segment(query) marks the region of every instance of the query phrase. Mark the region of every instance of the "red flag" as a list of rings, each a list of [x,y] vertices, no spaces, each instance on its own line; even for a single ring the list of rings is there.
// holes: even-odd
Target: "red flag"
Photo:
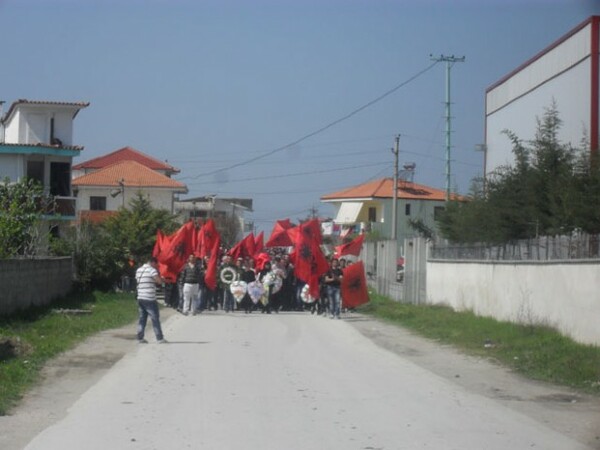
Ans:
[[[270,257],[269,254],[265,253],[258,253],[255,258],[255,270],[257,271],[261,271],[264,267],[265,263],[270,261]]]
[[[293,241],[290,237],[287,232],[288,229],[292,228],[289,218],[284,220],[277,220],[274,226],[270,236],[268,240],[265,244],[265,247],[287,247],[293,245]]]
[[[253,233],[250,233],[227,252],[234,260],[240,257],[253,256],[255,252],[254,253],[255,242]]]
[[[361,260],[346,267],[343,271],[343,276],[341,284],[341,294],[344,307],[353,308],[368,302],[370,301],[366,279],[364,265]]]
[[[262,230],[257,237],[255,239],[254,252],[252,256],[262,251],[264,247],[264,233]]]
[[[310,295],[315,298],[319,298],[319,287],[318,278],[323,274],[328,271],[329,265],[320,248],[320,228],[318,235],[315,235],[314,224],[313,220],[300,225],[295,246],[296,247],[291,258],[294,262],[294,272],[297,278],[309,284],[310,288]]]
[[[169,267],[168,265],[159,262],[158,266],[158,270],[162,278],[164,278],[167,282],[171,283],[175,283],[177,279],[177,273],[173,272]]]
[[[244,244],[244,248],[245,254],[243,255],[244,257],[249,256],[254,256],[255,252],[255,237],[252,231],[243,239]]]
[[[217,286],[217,271],[219,260],[220,237],[217,233],[215,240],[213,238],[212,247],[209,251],[210,255],[210,258],[207,265],[207,269],[205,275],[205,283],[207,287],[211,290],[215,290]]]
[[[197,247],[196,252],[197,256],[203,258],[206,256],[210,255],[213,248],[215,240],[220,240],[220,236],[213,219],[208,219],[201,228],[199,232],[198,242],[199,250]]]
[[[159,229],[156,234],[156,241],[152,252],[152,256],[157,258],[158,259],[159,259],[163,248],[167,242],[166,237],[163,232]]]
[[[342,245],[336,247],[336,256],[339,257],[346,255],[352,255],[359,256],[363,244],[364,238],[364,234],[361,234],[352,241]]]
[[[193,235],[195,232],[195,225],[190,221],[183,225],[179,230],[169,237],[169,243],[161,252],[159,261],[167,265],[172,272],[178,273],[185,263],[189,255],[193,253]]]
[[[290,245],[295,245],[296,242],[298,238],[299,228],[299,226],[294,226],[294,227],[287,229],[286,232],[291,243]]]
[[[310,240],[316,242],[317,245],[321,245],[322,241],[321,226],[319,220],[315,218],[303,223],[299,227],[299,231],[303,234],[305,238]]]

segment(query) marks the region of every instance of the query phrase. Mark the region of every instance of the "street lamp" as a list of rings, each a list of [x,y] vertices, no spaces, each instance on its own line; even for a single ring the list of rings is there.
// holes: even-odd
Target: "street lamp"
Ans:
[[[118,190],[114,190],[110,192],[110,194],[112,198],[116,198],[119,194],[122,195],[122,206],[124,209],[125,205],[125,185],[123,177],[122,179],[117,181],[120,187]]]

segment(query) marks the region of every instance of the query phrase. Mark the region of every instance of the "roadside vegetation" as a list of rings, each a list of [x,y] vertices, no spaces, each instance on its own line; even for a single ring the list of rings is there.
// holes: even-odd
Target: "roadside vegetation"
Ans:
[[[39,379],[40,370],[49,359],[71,348],[91,335],[100,331],[119,327],[133,322],[137,316],[137,308],[132,294],[92,292],[94,293],[78,293],[46,307],[34,308],[7,318],[0,318],[0,415],[5,415],[9,410],[22,396],[27,389]],[[78,310],[81,314],[66,314],[58,311],[62,310]]]
[[[441,235],[453,243],[480,243],[498,244],[541,236],[554,236],[582,232],[594,235],[600,233],[600,161],[596,153],[590,154],[587,138],[583,139],[579,149],[560,142],[558,136],[562,124],[556,104],[552,104],[538,122],[535,138],[530,141],[524,141],[508,130],[504,132],[512,142],[515,166],[503,166],[486,175],[486,179],[474,179],[468,201],[451,201],[438,222]]]
[[[522,325],[506,322],[501,322],[491,318],[479,317],[470,312],[456,312],[449,307],[412,305],[396,302],[386,297],[371,293],[371,302],[359,308],[358,311],[406,328],[418,334],[444,344],[448,344],[468,354],[491,359],[529,378],[567,386],[583,392],[600,395],[600,347],[576,343],[550,327],[532,324]]]

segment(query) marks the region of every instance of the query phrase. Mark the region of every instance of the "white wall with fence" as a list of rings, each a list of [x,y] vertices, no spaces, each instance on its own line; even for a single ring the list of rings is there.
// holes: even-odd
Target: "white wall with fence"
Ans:
[[[544,253],[531,246],[536,251],[518,252],[522,260],[511,260],[503,259],[509,254],[505,251],[487,251],[486,258],[491,254],[498,255],[494,259],[478,260],[472,259],[472,249],[457,258],[452,258],[448,250],[438,248],[433,253],[430,244],[425,238],[413,238],[404,241],[404,273],[402,282],[396,281],[396,241],[365,242],[361,256],[365,264],[369,286],[380,294],[405,303],[447,305],[458,311],[471,311],[478,315],[528,325],[548,325],[577,341],[585,344],[600,345],[600,260],[594,247],[599,239],[593,238],[585,248],[591,248],[587,259],[551,259],[565,257],[564,253],[553,251]],[[547,239],[539,240],[539,245],[549,249],[559,249],[556,243],[549,245]],[[573,252],[573,243],[569,241],[567,258],[581,255]]]
[[[499,320],[535,325],[539,324],[552,326],[562,333],[581,343],[600,345],[600,260],[584,260],[556,261],[493,261],[427,260],[426,300],[427,304],[440,304],[447,305],[458,311],[469,310],[480,316],[492,317]]]

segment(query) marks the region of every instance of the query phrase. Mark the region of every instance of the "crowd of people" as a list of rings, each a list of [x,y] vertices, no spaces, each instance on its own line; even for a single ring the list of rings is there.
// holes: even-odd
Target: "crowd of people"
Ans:
[[[268,259],[256,260],[250,257],[233,258],[229,255],[223,254],[217,273],[217,289],[211,290],[204,281],[209,258],[201,259],[192,254],[180,271],[176,283],[164,283],[165,304],[185,315],[196,315],[206,311],[222,310],[227,313],[238,311],[248,314],[255,312],[266,314],[277,313],[281,311],[309,311],[313,314],[326,315],[339,320],[342,307],[341,290],[341,282],[346,259],[329,258],[329,270],[319,279],[319,299],[308,296],[305,287],[306,283],[296,277],[289,255],[285,251],[272,250],[268,255]],[[240,281],[246,286],[258,281],[264,288],[264,294],[260,299],[252,298],[250,291],[235,299],[231,287],[232,283]]]

